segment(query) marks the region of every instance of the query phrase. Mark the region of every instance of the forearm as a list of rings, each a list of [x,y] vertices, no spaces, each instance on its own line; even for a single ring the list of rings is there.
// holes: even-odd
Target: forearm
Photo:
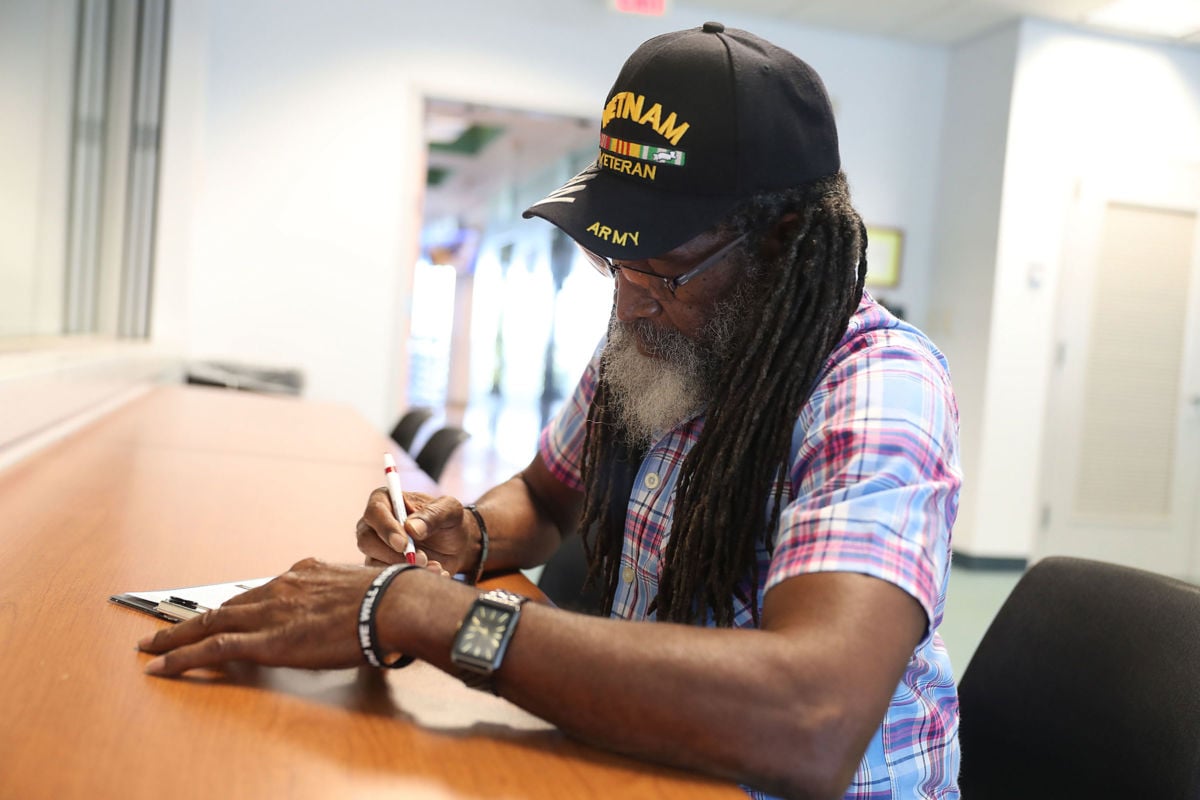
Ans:
[[[827,766],[840,761],[819,750],[829,744],[827,723],[841,715],[835,695],[823,691],[795,668],[791,651],[779,637],[762,631],[698,628],[664,623],[618,621],[532,608],[522,643],[514,644],[498,682],[504,697],[584,741],[629,755],[732,779],[785,796],[823,796],[809,790],[828,784]]]
[[[526,604],[495,677],[502,695],[583,740],[636,756],[732,778],[771,792],[796,797],[837,797],[845,790],[923,633],[927,621],[918,601],[893,584],[863,574],[825,573],[791,577],[772,587],[764,601],[761,630],[710,629],[656,622],[628,622],[588,617],[537,604]],[[244,593],[218,608],[141,640],[140,649],[160,655],[145,666],[151,674],[170,675],[238,660],[281,666],[340,668],[361,663],[354,619],[379,570],[305,559],[274,580]],[[402,652],[458,674],[449,656],[456,631],[479,591],[425,569],[405,570],[375,604],[378,647],[386,653]]]
[[[540,460],[536,458],[527,468],[508,481],[488,491],[476,502],[477,510],[487,526],[489,542],[486,571],[531,568],[545,563],[556,551],[565,535],[572,533],[579,514],[581,499],[580,494],[568,489],[552,477]],[[469,539],[475,554],[473,563],[478,564],[481,537],[473,526]],[[466,524],[476,526],[475,519],[465,519]]]
[[[819,635],[799,646],[795,638],[762,631],[718,630],[659,623],[634,623],[587,617],[527,603],[497,679],[503,696],[582,740],[642,758],[723,776],[789,796],[824,796],[830,787],[846,780],[867,741],[846,734],[846,693],[831,685]],[[449,656],[451,642],[476,593],[469,588],[414,573],[382,612],[381,635],[395,649],[418,656],[440,668],[454,672]]]
[[[549,517],[542,512],[534,501],[524,480],[518,475],[488,491],[476,501],[477,510],[487,526],[489,544],[485,569],[491,571],[529,568],[544,563],[554,552],[561,540],[561,535]],[[480,553],[480,536],[476,521],[467,514],[463,521],[472,527],[469,537],[474,553],[474,563],[478,566]]]

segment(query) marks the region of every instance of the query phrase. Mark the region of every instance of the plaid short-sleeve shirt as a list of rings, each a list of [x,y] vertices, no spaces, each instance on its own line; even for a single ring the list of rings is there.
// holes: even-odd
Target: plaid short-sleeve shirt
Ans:
[[[772,547],[758,546],[760,585],[736,593],[754,599],[761,611],[764,594],[775,584],[800,574],[835,571],[869,574],[899,587],[919,601],[929,621],[926,635],[916,648],[879,729],[870,743],[845,797],[856,800],[945,799],[958,797],[958,701],[949,659],[939,635],[949,571],[951,528],[956,514],[959,489],[957,410],[944,357],[919,330],[898,320],[866,295],[831,357],[815,390],[798,414],[792,432],[790,474],[780,524],[771,537]],[[703,415],[680,426],[652,444],[638,471],[628,505],[620,577],[612,616],[638,620],[651,619],[648,607],[656,594],[674,508],[674,490],[682,461],[704,427]],[[566,484],[582,491],[580,471],[586,414],[595,387],[598,361],[594,358],[573,394],[540,437],[539,452],[552,473]],[[753,616],[748,604],[735,598],[735,627],[751,627]]]

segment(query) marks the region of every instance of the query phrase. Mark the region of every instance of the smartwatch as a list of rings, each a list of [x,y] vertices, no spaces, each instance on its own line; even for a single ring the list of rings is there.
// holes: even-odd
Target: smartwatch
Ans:
[[[451,660],[459,669],[459,676],[470,688],[485,689],[495,692],[494,673],[499,669],[521,613],[521,605],[529,599],[503,589],[493,589],[479,596],[460,624],[451,649]]]

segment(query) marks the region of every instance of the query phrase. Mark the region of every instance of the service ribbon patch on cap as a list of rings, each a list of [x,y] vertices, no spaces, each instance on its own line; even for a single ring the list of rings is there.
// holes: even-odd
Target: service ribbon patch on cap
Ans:
[[[612,137],[601,133],[600,140],[600,147],[609,152],[657,164],[672,164],[678,166],[683,166],[685,162],[685,153],[681,150],[657,147],[629,142]]]

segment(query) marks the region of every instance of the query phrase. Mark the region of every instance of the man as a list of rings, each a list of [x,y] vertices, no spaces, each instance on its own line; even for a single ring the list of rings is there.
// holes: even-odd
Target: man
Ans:
[[[561,412],[542,434],[537,455],[524,471],[465,508],[454,498],[408,494],[409,522],[398,525],[382,489],[373,494],[356,532],[367,567],[341,567],[309,562],[218,610],[142,641],[142,649],[163,654],[146,671],[167,675],[233,658],[309,667],[343,667],[404,652],[493,690],[581,739],[625,753],[733,778],[753,792],[800,797],[957,798],[957,701],[948,658],[939,638],[959,484],[956,411],[943,358],[919,331],[896,320],[864,293],[865,230],[849,201],[830,103],[818,75],[796,57],[746,32],[709,24],[646,41],[627,61],[605,104],[597,162],[528,211],[561,227],[615,283],[613,318],[606,341]],[[575,529],[581,531],[611,618],[589,617],[477,591],[440,575],[542,564]],[[411,536],[424,569],[402,570],[403,551]]]

